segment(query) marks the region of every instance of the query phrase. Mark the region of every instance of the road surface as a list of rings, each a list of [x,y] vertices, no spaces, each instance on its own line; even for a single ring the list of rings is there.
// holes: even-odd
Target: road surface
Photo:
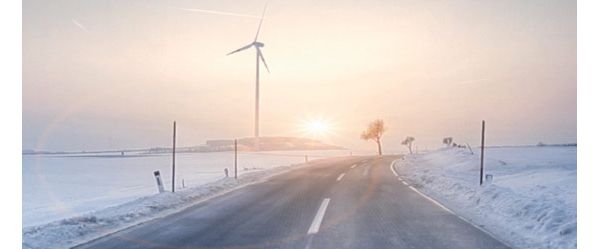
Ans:
[[[117,248],[121,249],[140,248],[289,248],[297,249],[354,248],[358,249],[375,248],[406,248],[425,249],[429,248],[452,249],[510,248],[504,244],[418,193],[415,189],[397,178],[389,165],[398,157],[347,157],[317,161],[311,166],[298,169],[273,177],[265,182],[249,186],[199,204],[175,214],[139,225],[77,247],[82,248]]]

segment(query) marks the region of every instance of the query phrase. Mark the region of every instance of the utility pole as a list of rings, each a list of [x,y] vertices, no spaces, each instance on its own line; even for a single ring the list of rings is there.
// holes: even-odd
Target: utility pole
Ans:
[[[176,121],[174,121],[173,126],[173,138],[172,157],[172,192],[175,192],[175,163],[176,145]]]
[[[480,163],[480,185],[484,184],[483,183],[483,179],[484,161],[484,154],[485,136],[485,120],[482,120],[481,142],[481,146]]]
[[[234,177],[237,181],[238,172],[237,174],[238,171],[237,162],[237,154],[238,154],[237,152],[238,148],[237,143],[237,139],[235,139],[234,142]]]

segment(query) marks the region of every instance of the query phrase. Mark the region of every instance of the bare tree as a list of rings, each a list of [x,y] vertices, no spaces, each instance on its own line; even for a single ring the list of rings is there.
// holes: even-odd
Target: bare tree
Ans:
[[[412,149],[412,145],[415,140],[415,138],[410,136],[407,136],[403,142],[402,140],[402,145],[406,145],[408,148],[411,155],[413,153]]]
[[[383,134],[386,130],[383,120],[379,119],[377,119],[369,124],[368,128],[361,134],[361,138],[365,140],[372,140],[376,142],[378,147],[378,154],[382,156],[381,142],[381,138]]]
[[[453,144],[453,138],[451,137],[447,137],[443,138],[443,144],[444,144],[449,147]]]

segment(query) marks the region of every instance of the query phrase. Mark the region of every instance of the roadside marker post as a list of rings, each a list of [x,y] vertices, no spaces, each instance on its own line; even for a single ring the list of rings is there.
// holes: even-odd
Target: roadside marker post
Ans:
[[[480,165],[480,185],[484,184],[483,183],[483,179],[484,163],[484,155],[485,137],[485,120],[482,120],[481,142],[481,146]]]
[[[175,163],[176,145],[176,121],[174,121],[173,124],[173,138],[172,157],[172,192],[175,192]]]
[[[238,177],[238,171],[237,160],[238,148],[237,143],[237,139],[234,139],[234,177],[237,181]]]
[[[163,193],[165,191],[164,188],[160,174],[161,173],[157,170],[153,172],[155,173],[154,174],[156,181],[159,193]]]
[[[493,175],[491,174],[485,174],[485,181],[486,185],[492,184],[493,180]]]

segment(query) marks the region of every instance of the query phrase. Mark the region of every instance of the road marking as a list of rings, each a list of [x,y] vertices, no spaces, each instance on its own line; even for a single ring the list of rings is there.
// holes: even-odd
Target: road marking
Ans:
[[[508,246],[508,243],[503,240],[500,239],[490,232],[489,232],[482,227],[474,223],[459,215],[455,214],[453,214],[457,217],[467,223],[474,227],[480,231],[486,234],[495,239],[506,246],[508,248],[513,248]]]
[[[399,175],[396,171],[394,167],[396,161],[398,161],[401,159],[397,159],[393,161],[390,165],[390,169],[397,178]]]
[[[325,198],[321,204],[311,224],[307,233],[308,234],[315,234],[318,232],[327,208],[330,201],[330,198]]]
[[[393,161],[390,165],[390,169],[395,176],[397,177],[399,176],[397,172],[395,171],[394,166],[394,162],[396,161]]]
[[[308,238],[308,239],[305,249],[310,249],[311,247],[314,236],[313,235],[309,235]]]
[[[422,193],[418,190],[412,186],[409,186],[409,188],[417,193],[423,197],[441,208],[450,213],[456,215],[455,213],[438,202],[437,201]]]
[[[350,168],[352,169],[356,167],[357,165],[358,164],[353,164]]]
[[[367,168],[366,166],[363,172],[363,175],[367,176],[366,175],[368,174],[371,167],[371,165],[367,165]]]
[[[345,173],[343,173],[339,175],[336,181],[339,181],[344,177]]]
[[[411,186],[399,177],[398,180],[401,180],[403,184],[409,186],[409,188],[428,200],[441,208],[457,217],[467,223],[486,234],[495,239],[506,246],[507,248],[511,248],[511,247],[507,245],[509,244],[503,240],[500,239],[493,234],[487,231],[487,230],[480,226],[455,213],[438,202],[426,195],[421,192],[412,186]],[[397,175],[393,166],[391,166],[391,169],[394,174]],[[394,165],[396,161],[400,160],[401,159],[399,159],[392,162],[391,165]],[[403,160],[406,158],[403,155],[401,160]]]

